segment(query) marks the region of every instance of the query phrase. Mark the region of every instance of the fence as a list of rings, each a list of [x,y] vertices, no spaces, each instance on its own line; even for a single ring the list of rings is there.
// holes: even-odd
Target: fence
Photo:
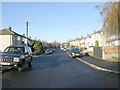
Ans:
[[[93,55],[94,57],[102,59],[102,48],[100,47],[94,47],[93,50]]]

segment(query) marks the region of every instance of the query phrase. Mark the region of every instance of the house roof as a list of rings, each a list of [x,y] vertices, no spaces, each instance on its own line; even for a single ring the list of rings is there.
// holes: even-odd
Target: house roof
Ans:
[[[7,28],[0,30],[0,35],[14,35],[15,34],[21,37],[26,38],[26,37],[15,32],[11,30],[10,31],[10,27],[9,29]],[[28,39],[32,41],[32,39],[28,38]]]
[[[13,35],[14,33],[8,29],[4,29],[0,30],[0,35]]]

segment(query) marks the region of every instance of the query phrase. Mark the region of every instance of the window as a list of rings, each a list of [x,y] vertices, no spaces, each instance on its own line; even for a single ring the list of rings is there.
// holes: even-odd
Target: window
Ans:
[[[25,53],[29,52],[28,51],[27,47],[25,45]]]
[[[5,53],[13,53],[20,54],[24,53],[24,48],[22,47],[9,47],[5,49],[4,52]]]

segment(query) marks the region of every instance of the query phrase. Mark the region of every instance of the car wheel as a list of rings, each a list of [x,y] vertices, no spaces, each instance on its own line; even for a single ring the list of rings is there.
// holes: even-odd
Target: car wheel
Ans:
[[[18,71],[23,72],[24,70],[21,66],[20,68],[19,66]]]
[[[85,53],[85,56],[89,56],[89,54],[87,53]]]
[[[26,65],[24,61],[23,63],[19,65],[18,70],[19,71],[23,72],[25,69],[25,65]]]
[[[71,58],[74,58],[74,56],[71,56]]]
[[[28,64],[28,68],[29,66],[31,69],[32,65],[30,61]]]
[[[80,58],[84,56],[80,55]]]

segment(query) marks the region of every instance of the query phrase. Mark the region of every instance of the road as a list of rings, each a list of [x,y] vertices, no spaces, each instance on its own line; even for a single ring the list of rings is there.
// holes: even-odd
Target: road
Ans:
[[[23,72],[20,72],[16,70],[11,70],[6,72],[2,74],[2,78],[3,84],[2,83],[3,88],[117,88],[118,86],[118,78],[117,74],[114,74],[106,72],[99,71],[94,69],[79,61],[80,60],[70,58],[67,53],[59,49],[57,49],[55,50],[57,51],[50,55],[44,55],[37,57],[35,57],[34,56],[32,65],[33,63],[32,69],[27,69]]]

